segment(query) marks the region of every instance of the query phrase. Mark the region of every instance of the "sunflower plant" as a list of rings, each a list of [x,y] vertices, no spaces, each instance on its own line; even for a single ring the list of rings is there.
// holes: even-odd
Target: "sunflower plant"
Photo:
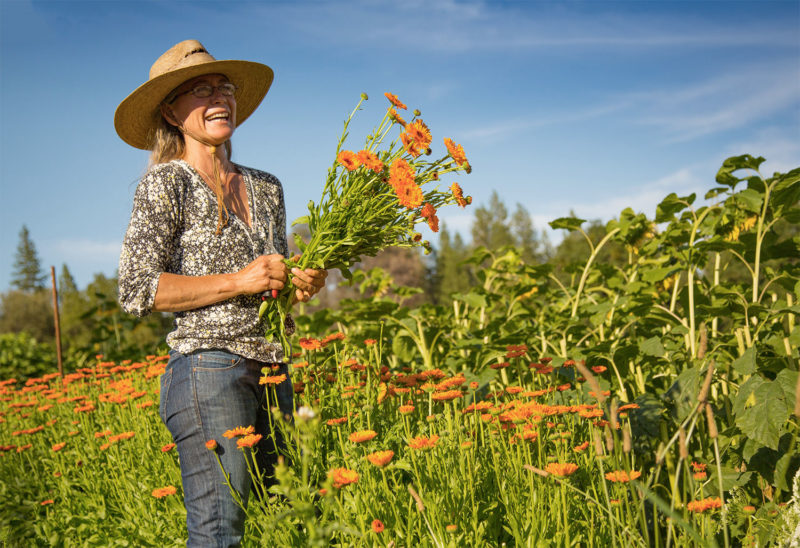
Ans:
[[[465,197],[459,183],[453,182],[447,190],[441,190],[438,182],[443,175],[453,172],[472,172],[462,146],[447,138],[443,139],[447,154],[434,159],[430,146],[432,141],[431,132],[416,109],[408,122],[397,113],[408,109],[394,94],[384,93],[390,104],[378,126],[366,138],[364,147],[357,152],[343,149],[353,117],[367,98],[365,93],[345,122],[343,132],[337,144],[335,161],[329,170],[319,203],[309,202],[308,214],[295,220],[292,225],[307,224],[310,236],[307,241],[295,232],[294,239],[301,256],[284,260],[289,268],[339,269],[345,278],[351,279],[350,269],[364,257],[374,256],[388,247],[423,247],[429,253],[430,245],[417,230],[417,225],[425,224],[436,233],[439,227],[438,209],[445,205],[454,204],[464,207],[472,202],[470,196]],[[285,361],[290,357],[285,321],[292,304],[295,287],[290,281],[274,298],[264,298],[259,311],[259,318],[266,318],[265,336],[269,341],[277,338],[283,348]]]

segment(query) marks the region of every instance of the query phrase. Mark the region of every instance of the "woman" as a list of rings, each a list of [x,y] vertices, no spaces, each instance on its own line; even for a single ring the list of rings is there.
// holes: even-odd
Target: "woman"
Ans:
[[[254,111],[269,89],[274,73],[264,64],[244,61],[217,61],[194,39],[170,47],[152,66],[149,79],[120,104],[115,115],[115,128],[122,139],[136,148],[151,150],[150,168],[139,183],[120,258],[119,277],[120,303],[127,312],[142,316],[154,311],[175,312],[174,330],[167,336],[171,356],[161,382],[159,414],[174,438],[179,453],[190,546],[235,546],[241,541],[245,513],[232,494],[216,458],[220,460],[243,504],[247,503],[251,483],[242,451],[224,433],[237,427],[253,425],[263,437],[257,448],[260,467],[270,477],[280,442],[277,432],[270,432],[270,408],[278,406],[286,417],[292,414],[292,387],[288,378],[274,389],[278,401],[269,401],[265,387],[258,384],[262,368],[269,366],[271,376],[288,373],[281,346],[266,340],[257,314],[262,296],[283,288],[290,274],[283,260],[288,253],[282,184],[272,175],[232,163],[230,141],[235,129]],[[297,301],[307,301],[324,286],[326,271],[292,269]],[[205,443],[214,440],[218,449],[208,450]]]

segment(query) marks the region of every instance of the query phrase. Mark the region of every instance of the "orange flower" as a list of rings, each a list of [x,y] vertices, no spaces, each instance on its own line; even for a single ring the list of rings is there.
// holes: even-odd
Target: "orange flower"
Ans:
[[[223,433],[223,437],[230,439],[240,436],[247,436],[252,434],[256,431],[253,425],[245,427],[239,426],[233,429],[227,431]]]
[[[450,524],[445,527],[446,531],[450,533],[454,533],[458,530],[458,526],[455,524]]]
[[[415,158],[421,155],[422,152],[419,147],[417,142],[407,133],[401,133],[400,137],[404,147],[407,153],[411,156]]]
[[[398,408],[398,411],[402,414],[408,414],[412,413],[415,409],[413,405],[403,405]]]
[[[377,342],[377,340],[373,339],[366,339],[363,341],[366,346],[370,346],[376,344]]]
[[[164,453],[171,451],[177,445],[174,443],[170,443],[161,447],[161,452]]]
[[[364,166],[373,171],[377,173],[383,171],[384,166],[380,159],[375,154],[370,151],[366,150],[360,150],[357,155],[358,159]]]
[[[353,171],[359,167],[361,163],[356,153],[348,150],[344,150],[339,153],[337,157],[337,161],[342,165],[349,171]]]
[[[409,209],[413,209],[420,206],[424,198],[422,190],[414,181],[410,182],[410,183],[395,189],[398,200],[399,203]]]
[[[152,496],[156,498],[162,498],[171,495],[175,494],[177,491],[176,487],[172,486],[165,486],[167,487],[157,488],[152,491]]]
[[[66,446],[66,442],[60,442],[62,443],[57,443],[55,444],[51,447],[52,451],[56,452],[61,450],[62,449]]]
[[[260,385],[268,384],[277,385],[285,381],[287,377],[286,374],[282,374],[274,376],[266,376],[260,377],[259,382]]]
[[[589,440],[577,446],[573,447],[573,451],[578,452],[584,451],[584,450],[588,448],[589,444]]]
[[[463,208],[467,206],[467,200],[463,196],[463,191],[458,183],[454,182],[450,187],[450,189],[458,205]]]
[[[641,472],[637,471],[631,471],[630,476],[626,471],[622,470],[617,470],[605,474],[606,479],[612,482],[626,483],[641,476]]]
[[[216,450],[218,446],[218,444],[216,440],[212,439],[207,441],[206,440],[205,447],[209,450]]]
[[[373,521],[371,525],[373,532],[377,533],[381,533],[384,529],[384,524],[379,520],[377,519],[373,520]]]
[[[323,346],[322,342],[316,339],[312,338],[299,338],[299,344],[303,349],[308,350],[317,350],[322,348]]]
[[[570,475],[577,471],[579,467],[572,463],[548,463],[545,469],[548,473],[561,477],[565,477]]]
[[[237,440],[237,448],[241,449],[247,447],[251,448],[256,445],[262,438],[262,434],[251,434],[243,437]]]
[[[407,132],[412,140],[416,143],[419,148],[424,149],[428,148],[432,139],[430,131],[426,124],[421,119],[417,119],[406,127],[406,134]]]
[[[455,162],[460,166],[468,163],[467,159],[462,146],[457,144],[451,139],[445,137],[444,142],[448,152]]]
[[[359,476],[356,471],[345,468],[334,468],[328,472],[328,477],[332,479],[333,483],[333,487],[339,489],[349,484],[355,483],[359,480]]]
[[[386,97],[395,107],[399,109],[406,110],[407,106],[398,99],[397,96],[391,93],[387,92],[384,93]]]
[[[423,436],[415,437],[410,439],[408,444],[412,449],[419,450],[428,450],[434,448],[438,442],[440,436],[434,435],[428,438]]]
[[[707,464],[702,463],[698,463],[694,461],[690,464],[694,472],[698,472],[705,471],[707,467]]]
[[[404,127],[406,126],[406,121],[402,118],[398,114],[395,109],[390,107],[388,113],[389,118],[391,119],[399,124]]]
[[[371,454],[366,457],[372,464],[378,467],[383,467],[389,464],[392,459],[394,455],[394,452],[390,450],[383,451],[379,451]]]
[[[389,178],[389,183],[396,192],[398,188],[410,185],[416,185],[414,168],[403,158],[397,158],[390,167]]]
[[[707,474],[704,470],[699,472],[694,472],[693,475],[693,479],[700,481],[707,479]]]
[[[450,391],[438,392],[433,394],[432,399],[436,401],[447,401],[462,397],[464,397],[460,390],[448,390]]]
[[[49,499],[41,502],[40,505],[43,506],[49,505],[54,503],[54,501],[53,499]]]
[[[361,431],[357,431],[350,434],[348,439],[352,442],[356,443],[360,443],[374,439],[377,435],[376,431],[369,430],[363,430]]]
[[[327,421],[327,425],[332,426],[341,424],[347,421],[349,417],[339,417],[341,418],[336,418],[330,419]]]
[[[722,501],[720,497],[710,497],[700,500],[692,501],[687,504],[687,509],[692,512],[701,513],[707,510],[721,508],[722,504]]]

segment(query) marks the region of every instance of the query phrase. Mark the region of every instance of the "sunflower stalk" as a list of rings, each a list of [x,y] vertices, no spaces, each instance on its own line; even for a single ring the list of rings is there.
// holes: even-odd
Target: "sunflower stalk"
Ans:
[[[307,242],[295,233],[295,241],[301,253],[299,257],[288,258],[284,260],[289,269],[339,269],[347,280],[352,278],[350,269],[366,257],[372,257],[389,247],[424,247],[427,253],[431,246],[416,229],[416,225],[426,222],[433,232],[438,231],[437,209],[453,203],[463,207],[472,202],[470,196],[464,197],[458,183],[453,183],[448,191],[425,187],[447,173],[471,170],[462,148],[449,139],[444,139],[448,154],[436,159],[429,159],[431,134],[417,111],[409,123],[403,121],[394,109],[407,109],[394,95],[386,93],[391,105],[377,127],[365,138],[365,147],[357,153],[343,149],[351,121],[367,98],[365,94],[345,121],[343,131],[336,147],[336,159],[328,171],[320,202],[308,202],[308,215],[296,219],[291,225],[306,224],[310,235]],[[258,316],[264,323],[266,340],[281,344],[284,362],[290,361],[291,349],[286,331],[286,321],[294,302],[297,288],[290,279],[274,298],[264,298]],[[384,149],[380,149],[393,128],[401,128],[400,133]]]

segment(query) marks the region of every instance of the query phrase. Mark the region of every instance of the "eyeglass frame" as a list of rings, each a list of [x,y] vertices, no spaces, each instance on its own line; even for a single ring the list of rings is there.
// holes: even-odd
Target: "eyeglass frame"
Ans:
[[[218,89],[222,95],[226,97],[230,97],[234,96],[239,87],[231,82],[225,82],[214,87],[212,84],[199,84],[186,91],[178,93],[171,97],[167,97],[164,101],[165,104],[172,104],[180,96],[191,93],[198,98],[207,98],[213,96]],[[205,97],[196,95],[196,90],[203,87],[211,89],[211,93]],[[222,89],[224,87],[228,88],[233,87],[232,92],[229,94],[224,93]]]

